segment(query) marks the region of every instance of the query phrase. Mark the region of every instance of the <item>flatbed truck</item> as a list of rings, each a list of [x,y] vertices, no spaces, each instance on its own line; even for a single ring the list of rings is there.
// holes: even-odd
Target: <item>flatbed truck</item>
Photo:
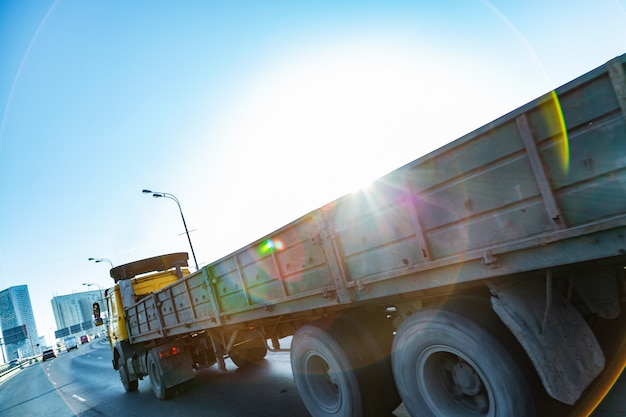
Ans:
[[[120,265],[109,271],[116,284],[106,291],[109,336],[114,365],[127,392],[137,390],[139,381],[148,376],[155,395],[161,400],[191,381],[197,369],[214,365],[226,372],[228,357],[238,367],[264,358],[268,350],[281,350],[280,340],[291,335],[290,356],[294,379],[302,400],[313,417],[384,416],[403,402],[411,416],[485,416],[588,415],[623,370],[626,359],[626,280],[626,55],[622,55],[496,120],[378,179],[369,189],[346,195],[191,273],[187,253],[175,253]]]

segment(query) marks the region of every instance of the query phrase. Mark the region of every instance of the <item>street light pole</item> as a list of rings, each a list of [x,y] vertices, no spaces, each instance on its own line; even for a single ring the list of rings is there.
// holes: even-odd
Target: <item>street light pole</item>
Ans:
[[[90,261],[93,261],[97,263],[104,262],[110,263],[111,269],[114,267],[112,262],[110,259],[104,258],[95,258],[91,257],[87,259]]]
[[[84,283],[81,285],[89,287],[92,286],[97,286],[98,289],[100,294],[100,298],[99,301],[103,302],[104,300],[102,290],[98,283]]]
[[[141,191],[146,194],[150,194],[156,198],[167,198],[172,200],[176,202],[178,206],[181,216],[190,247],[195,265],[197,271],[199,268],[195,254],[190,237],[189,233],[183,213],[179,200],[173,194],[162,192],[154,192],[150,190],[145,189]]]

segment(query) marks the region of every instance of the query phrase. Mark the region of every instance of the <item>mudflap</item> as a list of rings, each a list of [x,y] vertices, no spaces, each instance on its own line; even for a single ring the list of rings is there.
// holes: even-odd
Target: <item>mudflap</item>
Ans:
[[[160,352],[166,352],[160,356],[160,362],[163,375],[163,380],[166,388],[171,388],[193,379],[194,377],[193,361],[190,349],[181,345],[178,341],[154,348]],[[180,353],[171,354],[172,351],[177,351]]]
[[[552,397],[566,404],[572,405],[578,400],[585,389],[601,372],[605,365],[605,358],[601,348],[592,331],[577,310],[561,295],[546,286],[545,281],[528,279],[490,285],[492,296],[491,301],[493,309],[516,337],[529,356],[548,394]]]

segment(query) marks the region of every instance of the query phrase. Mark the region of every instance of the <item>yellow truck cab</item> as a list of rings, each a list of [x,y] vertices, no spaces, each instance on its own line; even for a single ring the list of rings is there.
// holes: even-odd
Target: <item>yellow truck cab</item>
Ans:
[[[109,319],[107,325],[107,331],[113,355],[113,365],[115,369],[119,369],[119,354],[122,344],[128,341],[128,330],[124,312],[124,305],[129,306],[163,288],[188,275],[189,271],[187,267],[188,253],[173,253],[126,264],[111,269],[110,275],[116,283],[113,287],[106,290],[105,295]]]

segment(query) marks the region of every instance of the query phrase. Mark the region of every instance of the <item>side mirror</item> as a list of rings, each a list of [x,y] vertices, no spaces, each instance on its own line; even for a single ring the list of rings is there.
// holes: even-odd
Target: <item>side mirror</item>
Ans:
[[[98,302],[94,302],[93,305],[93,312],[94,322],[96,326],[100,326],[103,324],[103,320],[101,317],[101,313],[100,306]]]

